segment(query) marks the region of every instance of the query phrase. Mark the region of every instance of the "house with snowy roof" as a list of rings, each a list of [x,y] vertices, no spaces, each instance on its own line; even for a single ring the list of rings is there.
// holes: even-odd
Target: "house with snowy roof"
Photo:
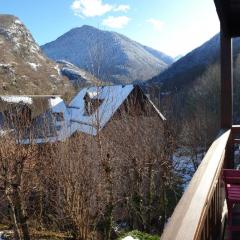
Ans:
[[[0,96],[0,135],[6,134],[10,132],[17,132],[21,133],[21,138],[30,139],[30,138],[37,142],[54,141],[58,138],[59,132],[63,126],[63,119],[66,118],[67,120],[66,110],[66,106],[63,100],[60,96],[35,96]]]
[[[96,136],[99,132],[108,127],[108,123],[112,121],[121,120],[125,114],[132,117],[147,116],[156,116],[161,121],[165,121],[164,117],[161,113],[139,86],[135,85],[116,85],[114,86],[106,86],[90,87],[82,89],[72,100],[69,104],[65,104],[64,100],[59,96],[0,96],[0,125],[3,130],[4,123],[8,122],[11,124],[6,124],[8,129],[20,126],[24,127],[26,139],[30,136],[37,143],[63,141],[75,133],[81,133]]]
[[[76,130],[82,132],[93,135],[97,135],[98,132],[107,127],[107,124],[112,120],[117,118],[121,118],[123,112],[129,115],[136,116],[146,114],[156,115],[161,119],[159,120],[165,121],[164,117],[161,113],[148,97],[147,97],[139,86],[135,85],[115,85],[113,86],[91,87],[82,89],[73,99],[70,103],[67,108],[70,109],[71,117],[70,116],[71,122]]]

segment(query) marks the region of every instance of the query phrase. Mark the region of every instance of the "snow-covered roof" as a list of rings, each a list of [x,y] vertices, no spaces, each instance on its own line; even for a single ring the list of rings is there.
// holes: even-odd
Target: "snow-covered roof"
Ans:
[[[101,95],[100,92],[96,91],[94,90],[96,89],[91,89],[87,91],[86,94],[92,99],[101,99]]]
[[[27,96],[1,96],[0,99],[3,101],[10,103],[19,103],[21,102],[27,104],[32,104],[32,98]]]
[[[132,85],[118,85],[116,86],[90,87],[82,89],[74,98],[71,102],[68,107],[71,111],[71,121],[77,123],[78,123],[78,131],[84,132],[92,135],[96,135],[98,130],[99,132],[106,124],[128,96],[132,91],[135,87]],[[94,98],[101,99],[102,101],[100,105],[97,110],[91,115],[87,115],[85,109],[85,103],[84,98],[86,94]]]
[[[62,102],[62,98],[58,95],[0,95],[0,100],[5,101],[3,102],[14,103],[18,103],[22,102],[29,105],[32,104],[33,104],[33,100],[38,99],[42,99],[53,100],[58,99],[59,102],[60,98]],[[49,107],[51,107],[50,104]]]

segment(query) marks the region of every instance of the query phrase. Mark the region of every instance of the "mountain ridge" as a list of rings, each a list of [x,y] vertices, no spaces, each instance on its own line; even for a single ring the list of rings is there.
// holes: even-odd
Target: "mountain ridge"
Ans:
[[[104,31],[88,25],[84,25],[81,27],[74,28],[59,37],[55,40],[42,46],[41,46],[46,55],[55,61],[60,60],[64,60],[84,69],[104,81],[124,84],[139,81],[145,81],[161,72],[168,67],[170,62],[174,62],[172,58],[163,53],[140,44],[119,33],[108,31]],[[162,61],[159,57],[162,56]]]
[[[200,46],[190,52],[175,62],[167,69],[163,72],[146,82],[146,85],[150,86],[154,86],[161,87],[162,92],[175,91],[195,83],[193,82],[199,77],[212,65],[220,62],[220,34],[218,33]],[[233,41],[233,55],[234,61],[240,53],[240,38],[235,38]]]
[[[163,72],[149,80],[147,83],[149,85],[162,85],[162,89],[165,91],[174,90],[177,88],[181,88],[193,80],[198,76],[200,76],[202,72],[204,72],[208,66],[212,64],[218,60],[220,55],[220,36],[221,35],[217,34],[197,48],[193,50],[175,62],[167,69]]]

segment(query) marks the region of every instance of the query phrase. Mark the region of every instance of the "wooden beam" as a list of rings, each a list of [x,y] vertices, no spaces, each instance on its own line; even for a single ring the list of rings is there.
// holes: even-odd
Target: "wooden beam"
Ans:
[[[234,138],[236,134],[240,134],[240,125],[233,125],[232,127],[232,131]]]
[[[221,27],[225,34],[230,34],[230,25],[231,27],[230,20],[230,1],[222,0],[214,0],[214,1],[216,8],[217,13],[221,24]]]
[[[221,25],[222,31],[232,37],[236,37],[240,36],[240,27],[239,23],[240,19],[240,1],[238,0],[214,0],[214,1],[216,8],[217,14],[218,14]]]
[[[221,30],[221,128],[225,129],[229,129],[232,127],[233,103],[233,70],[232,63],[233,65],[232,57],[232,39],[231,37],[227,35]]]
[[[233,143],[238,144],[240,144],[240,139],[233,139]]]

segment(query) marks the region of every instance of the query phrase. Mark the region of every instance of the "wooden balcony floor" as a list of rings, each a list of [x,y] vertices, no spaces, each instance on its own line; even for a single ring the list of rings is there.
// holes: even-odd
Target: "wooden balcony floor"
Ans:
[[[230,234],[227,228],[227,227],[226,225],[225,232],[224,240],[230,240],[228,239],[234,240],[239,240],[240,238],[240,205],[236,205],[234,208],[233,215],[233,224],[234,228],[236,226],[237,228],[237,226],[239,227],[239,231],[234,231],[232,235],[232,239],[230,237],[229,239],[229,234]]]

